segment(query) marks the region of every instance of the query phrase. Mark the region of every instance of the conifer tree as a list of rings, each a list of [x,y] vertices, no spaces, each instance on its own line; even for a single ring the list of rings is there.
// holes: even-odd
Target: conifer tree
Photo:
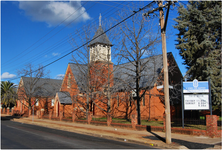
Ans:
[[[174,20],[178,23],[173,27],[179,30],[176,47],[180,52],[180,54],[184,60],[184,64],[187,65],[187,72],[190,80],[197,79],[200,81],[205,81],[209,78],[211,79],[211,83],[212,103],[215,109],[221,106],[221,53],[221,1],[189,1],[186,7],[182,5],[179,6],[178,9],[179,16]]]

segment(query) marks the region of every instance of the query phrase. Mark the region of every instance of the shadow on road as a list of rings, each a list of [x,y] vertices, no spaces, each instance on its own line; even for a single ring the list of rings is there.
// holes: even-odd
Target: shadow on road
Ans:
[[[15,118],[21,118],[21,116],[1,116],[1,121],[11,120]]]
[[[215,145],[208,144],[196,143],[183,140],[176,139],[172,139],[172,142],[177,143],[181,145],[183,145],[190,149],[200,149],[213,148],[214,146]],[[145,138],[153,140],[160,140],[164,142],[166,141],[165,138],[164,138],[160,136],[155,133],[154,134],[151,130],[151,127],[149,126],[147,126],[147,131],[154,135],[155,136],[146,136],[142,137]]]

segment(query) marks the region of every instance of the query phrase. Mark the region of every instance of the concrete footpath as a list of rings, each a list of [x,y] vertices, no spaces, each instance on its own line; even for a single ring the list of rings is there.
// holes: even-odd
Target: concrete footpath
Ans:
[[[62,130],[83,134],[111,139],[121,141],[126,141],[136,143],[147,144],[153,146],[154,148],[167,149],[221,149],[221,138],[212,138],[201,136],[196,136],[177,134],[171,133],[172,140],[172,144],[166,144],[165,141],[165,133],[163,132],[157,132],[139,131],[131,129],[125,129],[113,127],[103,126],[101,126],[86,124],[69,122],[44,119],[39,119],[35,118],[33,122],[32,117],[29,118],[18,118],[10,119],[13,121],[30,124],[42,126],[50,128]]]

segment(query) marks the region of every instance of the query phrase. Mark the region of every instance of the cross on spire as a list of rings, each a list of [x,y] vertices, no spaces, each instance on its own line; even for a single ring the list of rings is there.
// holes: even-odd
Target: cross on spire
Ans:
[[[99,26],[101,26],[101,17],[102,19],[101,14],[100,12],[99,21]]]

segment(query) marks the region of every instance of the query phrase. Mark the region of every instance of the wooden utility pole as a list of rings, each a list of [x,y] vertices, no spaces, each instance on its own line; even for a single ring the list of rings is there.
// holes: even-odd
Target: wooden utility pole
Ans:
[[[166,128],[166,143],[169,144],[171,143],[171,126],[170,109],[169,92],[169,87],[168,70],[167,54],[166,45],[166,35],[165,35],[167,19],[169,11],[170,3],[168,6],[167,14],[166,18],[166,22],[164,24],[164,15],[162,5],[163,7],[162,1],[159,1],[159,5],[160,21],[161,30],[162,46],[163,59],[164,75],[164,90],[165,106]]]

